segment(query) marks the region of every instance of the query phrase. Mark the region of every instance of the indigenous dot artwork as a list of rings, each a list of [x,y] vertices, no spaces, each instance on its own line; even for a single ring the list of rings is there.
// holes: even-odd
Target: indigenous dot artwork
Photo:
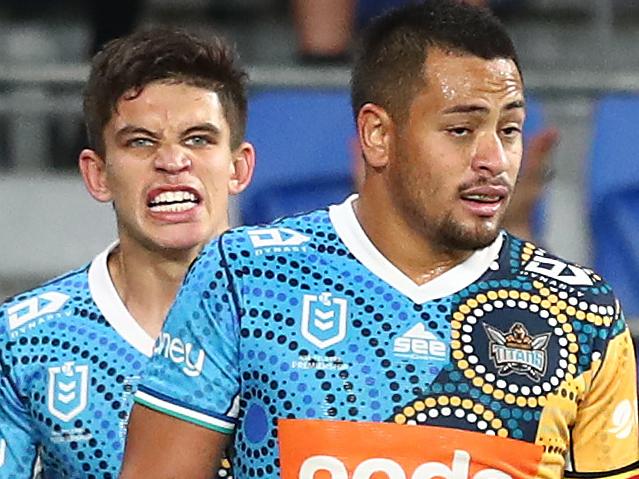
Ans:
[[[9,300],[0,308],[0,362],[3,372],[0,388],[0,434],[5,443],[4,462],[0,471],[2,477],[23,479],[30,476],[37,453],[46,472],[44,477],[116,478],[123,458],[127,422],[137,384],[149,358],[124,340],[111,326],[95,303],[89,290],[87,268],[83,268]],[[222,468],[220,473],[224,478],[231,475],[230,468]]]
[[[170,414],[179,405],[182,417],[218,430],[235,432],[235,471],[237,478],[279,477],[278,422],[283,419],[315,419],[448,427],[542,445],[545,460],[554,463],[566,454],[568,424],[586,390],[581,376],[600,364],[608,343],[626,329],[609,286],[590,270],[560,260],[540,248],[506,234],[494,257],[451,293],[437,295],[426,287],[406,287],[403,279],[360,238],[347,238],[353,232],[338,232],[326,211],[317,211],[264,226],[236,229],[207,247],[194,266],[167,322],[167,333],[204,354],[202,373],[188,378],[173,361],[153,360],[147,380],[142,381],[143,402]],[[563,440],[559,435],[537,436],[548,420],[543,408],[560,403],[565,415],[556,429],[567,431]]]

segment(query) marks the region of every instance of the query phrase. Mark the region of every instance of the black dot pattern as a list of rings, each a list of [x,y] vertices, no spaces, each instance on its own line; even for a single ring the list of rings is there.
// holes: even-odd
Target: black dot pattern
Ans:
[[[418,299],[403,292],[361,262],[337,234],[325,210],[278,221],[267,227],[238,228],[208,246],[194,265],[168,319],[165,331],[206,356],[202,371],[188,375],[173,362],[156,356],[142,385],[145,393],[165,401],[165,412],[174,404],[199,414],[210,417],[209,426],[235,432],[235,473],[242,478],[279,477],[278,420],[285,418],[375,422],[447,427],[534,443],[550,392],[577,407],[574,379],[600,357],[610,339],[624,331],[624,324],[616,310],[609,286],[589,270],[566,264],[529,244],[504,234],[502,247],[483,272],[452,293]],[[569,445],[546,447],[552,464]],[[568,422],[558,425],[568,438]],[[544,270],[535,265],[544,263],[556,268]]]
[[[87,267],[56,279],[38,288],[10,299],[0,309],[0,362],[3,374],[0,384],[0,399],[5,406],[2,411],[2,435],[15,457],[6,453],[1,475],[5,477],[30,477],[37,448],[46,477],[116,478],[123,458],[126,429],[129,413],[140,376],[148,361],[148,357],[131,345],[114,330],[93,301],[89,289]],[[224,477],[233,477],[227,460],[219,473]]]

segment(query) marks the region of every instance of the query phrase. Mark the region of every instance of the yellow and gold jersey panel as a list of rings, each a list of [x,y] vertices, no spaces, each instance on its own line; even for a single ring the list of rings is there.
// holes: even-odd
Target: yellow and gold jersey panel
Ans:
[[[580,396],[576,422],[571,431],[571,444],[567,473],[592,473],[599,477],[632,477],[632,473],[639,475],[639,466],[636,462],[639,455],[637,415],[636,366],[631,337],[627,327],[609,341],[604,356],[593,361],[590,369],[575,379],[575,383],[583,385],[584,393]],[[548,403],[561,407],[559,402],[555,402],[555,393]],[[545,425],[543,415],[540,428]]]

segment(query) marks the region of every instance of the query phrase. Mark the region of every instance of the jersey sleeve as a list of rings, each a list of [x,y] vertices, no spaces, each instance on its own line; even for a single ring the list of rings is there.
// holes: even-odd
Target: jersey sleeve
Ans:
[[[636,362],[631,335],[620,311],[610,330],[610,336],[602,356],[593,362],[590,388],[579,407],[577,419],[571,433],[572,445],[565,477],[612,478],[622,479],[636,477],[639,472],[639,433],[637,421],[637,387]]]
[[[239,385],[238,360],[238,334],[239,298],[220,242],[212,242],[201,254],[192,266],[168,315],[162,332],[156,343],[154,354],[142,379],[135,397],[136,402],[155,410],[223,433],[232,433],[236,423]]]
[[[0,365],[2,373],[0,380],[0,477],[10,479],[31,479],[34,475],[36,466],[37,452],[36,442],[33,436],[32,425],[28,411],[20,397],[15,382],[16,378],[12,376],[13,361],[11,355],[11,342],[7,340],[4,334],[0,334]]]

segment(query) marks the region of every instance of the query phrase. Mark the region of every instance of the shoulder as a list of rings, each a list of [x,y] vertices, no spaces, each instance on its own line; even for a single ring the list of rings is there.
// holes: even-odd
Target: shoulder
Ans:
[[[40,326],[54,318],[62,317],[71,314],[79,304],[83,304],[90,300],[90,295],[88,283],[88,264],[78,269],[70,271],[46,282],[32,289],[18,294],[6,300],[0,307],[0,337],[15,338],[30,331],[37,330]]]
[[[572,303],[578,299],[598,304],[615,305],[615,298],[610,284],[592,269],[554,254],[530,242],[524,241],[508,234],[506,244],[506,251],[502,253],[502,267],[507,261],[515,275],[524,277],[531,281],[538,287],[559,293],[564,292],[561,296],[573,298]]]
[[[225,264],[242,263],[244,259],[266,258],[281,253],[305,253],[316,243],[326,236],[325,230],[330,229],[330,221],[327,210],[318,210],[296,216],[285,217],[269,224],[237,227],[226,232],[210,242],[203,250],[197,262],[203,263],[215,259],[225,260]]]
[[[508,235],[506,243],[507,247],[501,254],[500,270],[511,268],[511,277],[529,288],[531,299],[537,302],[538,306],[546,311],[560,322],[568,321],[576,331],[586,330],[602,338],[611,338],[623,332],[627,327],[618,301],[610,284],[601,276],[591,269],[551,253],[539,246]]]
[[[330,225],[327,210],[319,210],[301,215],[283,218],[268,224],[238,227],[227,231],[207,244],[190,268],[180,292],[180,298],[190,297],[189,301],[193,299],[192,295],[209,290],[223,291],[230,286],[232,290],[239,291],[241,285],[247,278],[252,276],[259,281],[274,276],[281,265],[282,261],[302,261],[311,254],[323,249],[329,235],[326,231]]]

